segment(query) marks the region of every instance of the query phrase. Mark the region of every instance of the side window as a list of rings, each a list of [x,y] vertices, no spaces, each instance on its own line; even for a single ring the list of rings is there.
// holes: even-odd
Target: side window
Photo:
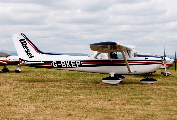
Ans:
[[[113,59],[118,59],[117,53],[115,52],[111,52],[110,54],[110,58]]]
[[[118,52],[117,55],[118,55],[118,59],[124,58],[123,57],[123,56],[121,52]]]
[[[127,50],[127,53],[130,58],[131,56],[131,51],[129,50]]]
[[[110,58],[113,59],[118,59],[123,58],[123,56],[121,52],[111,52],[110,54]]]
[[[93,53],[88,56],[89,57],[92,59],[108,59],[108,53],[100,53],[96,51],[93,52]]]
[[[99,53],[96,58],[97,59],[108,59],[108,54],[106,53]]]

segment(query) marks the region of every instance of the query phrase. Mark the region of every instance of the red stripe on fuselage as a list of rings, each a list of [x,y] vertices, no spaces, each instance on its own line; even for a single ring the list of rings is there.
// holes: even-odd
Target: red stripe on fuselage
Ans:
[[[15,65],[19,63],[19,61],[12,61],[4,60],[0,60],[0,61],[5,62],[8,64],[13,65]]]
[[[52,63],[32,63],[30,64],[37,65],[52,65]]]
[[[52,65],[52,63],[44,63],[41,65]]]

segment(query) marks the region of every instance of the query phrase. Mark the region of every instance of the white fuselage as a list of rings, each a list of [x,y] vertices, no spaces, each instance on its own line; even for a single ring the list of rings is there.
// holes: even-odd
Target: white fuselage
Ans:
[[[106,58],[106,57],[102,59],[95,57],[91,56],[92,57],[84,56],[76,56],[60,55],[56,55],[40,54],[38,58],[33,58],[33,60],[31,62],[30,60],[26,61],[26,64],[28,64],[33,67],[37,67],[52,68],[62,70],[70,70],[75,71],[90,72],[99,73],[112,74],[110,73],[119,74],[140,74],[151,73],[156,71],[160,68],[161,64],[161,58],[149,57],[128,57],[127,60],[129,64],[130,68],[132,72],[130,73],[127,68],[125,61],[123,58],[115,59]]]
[[[18,56],[9,56],[7,57],[0,57],[0,65],[15,65],[19,64],[19,60]]]

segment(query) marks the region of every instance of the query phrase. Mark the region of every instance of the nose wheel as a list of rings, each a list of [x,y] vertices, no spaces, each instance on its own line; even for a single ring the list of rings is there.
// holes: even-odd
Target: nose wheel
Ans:
[[[21,69],[17,68],[14,70],[16,73],[20,73],[21,71]]]

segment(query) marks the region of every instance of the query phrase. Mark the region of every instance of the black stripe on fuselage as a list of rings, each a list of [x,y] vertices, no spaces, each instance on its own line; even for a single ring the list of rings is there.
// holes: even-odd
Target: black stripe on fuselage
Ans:
[[[53,63],[54,61],[43,61],[41,62],[43,63],[38,63],[42,61],[28,61],[28,62],[32,63],[30,62],[34,63],[29,65],[31,67],[44,68],[70,68],[87,67],[93,67],[110,66],[126,66],[126,64],[124,60],[77,60],[75,61],[74,62],[73,60],[71,65],[71,61],[56,61],[55,62],[56,66],[54,67]],[[129,64],[129,66],[140,65],[148,65],[157,64],[161,64],[161,60],[128,60]],[[77,61],[81,62],[79,63],[81,64],[76,65],[76,62]],[[35,65],[35,62],[39,62],[37,63]],[[47,63],[49,64],[46,64]],[[50,64],[52,65],[49,65]]]

